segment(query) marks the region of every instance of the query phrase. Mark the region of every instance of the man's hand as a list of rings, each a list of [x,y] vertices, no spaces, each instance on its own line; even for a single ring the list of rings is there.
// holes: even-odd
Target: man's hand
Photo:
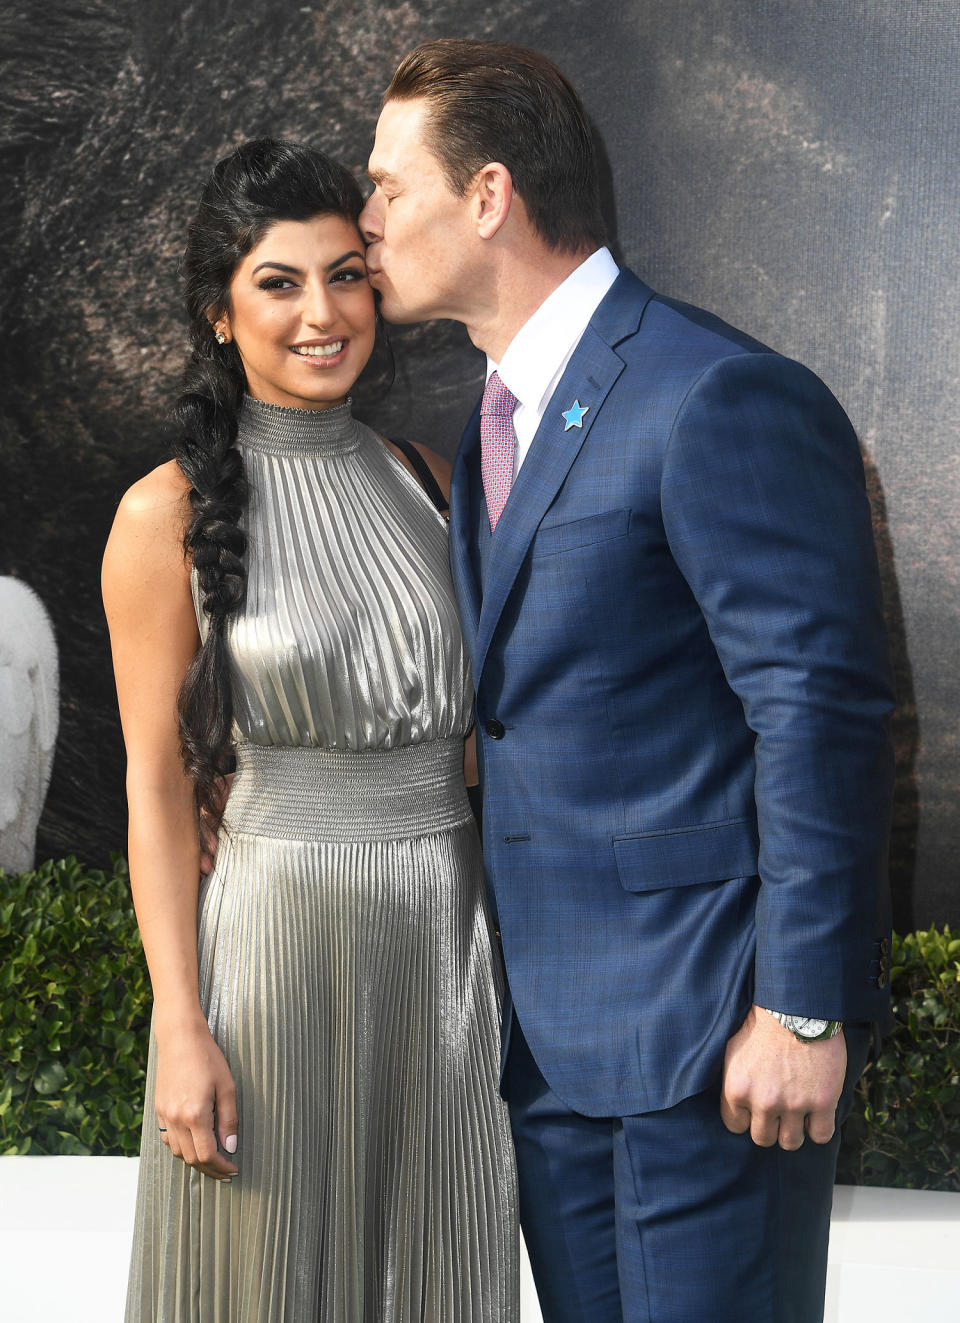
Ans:
[[[721,1117],[728,1130],[739,1134],[749,1130],[754,1143],[768,1148],[777,1142],[786,1151],[801,1147],[806,1132],[815,1143],[827,1143],[834,1133],[836,1108],[841,1094],[848,1060],[843,1032],[830,1039],[801,1043],[769,1013],[753,1005],[738,1033],[727,1043],[721,1091]]]

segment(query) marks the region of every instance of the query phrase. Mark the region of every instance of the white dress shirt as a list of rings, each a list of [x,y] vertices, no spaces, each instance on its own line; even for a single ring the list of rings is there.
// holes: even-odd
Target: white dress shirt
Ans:
[[[601,247],[581,263],[546,299],[510,342],[499,365],[487,358],[487,380],[494,369],[519,402],[513,416],[516,439],[514,458],[514,478],[518,472],[558,384],[593,314],[619,274],[619,269],[608,249]],[[566,409],[575,402],[571,399],[561,402],[560,407]]]

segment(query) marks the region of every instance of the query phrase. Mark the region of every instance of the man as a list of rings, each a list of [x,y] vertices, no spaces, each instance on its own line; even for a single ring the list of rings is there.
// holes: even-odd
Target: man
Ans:
[[[424,44],[404,60],[386,92],[368,170],[375,187],[361,218],[369,269],[388,321],[456,318],[488,357],[488,387],[465,432],[452,479],[451,561],[476,680],[488,883],[507,968],[503,1076],[518,1151],[521,1217],[546,1322],[765,1323],[821,1319],[837,1129],[866,1058],[870,1025],[885,1017],[888,949],[884,864],[892,764],[886,726],[892,703],[870,519],[856,439],[840,407],[817,377],[706,313],[661,297],[614,263],[603,243],[594,148],[579,98],[557,69],[534,51],[458,39]]]

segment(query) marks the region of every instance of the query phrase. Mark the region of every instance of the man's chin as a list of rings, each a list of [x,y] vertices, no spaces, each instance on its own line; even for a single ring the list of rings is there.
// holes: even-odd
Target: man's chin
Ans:
[[[406,306],[386,279],[381,271],[370,272],[370,283],[377,296],[378,310],[385,321],[391,324],[406,324],[428,319],[421,310]]]
[[[381,298],[380,305],[380,314],[387,323],[397,325],[410,324],[430,319],[428,314],[418,310],[405,307],[399,300],[392,298]]]

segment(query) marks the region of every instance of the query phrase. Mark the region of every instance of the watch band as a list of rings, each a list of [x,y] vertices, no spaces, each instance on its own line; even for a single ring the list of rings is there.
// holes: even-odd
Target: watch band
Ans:
[[[843,1027],[842,1021],[799,1016],[762,1007],[783,1026],[791,1032],[798,1041],[805,1043],[821,1041],[835,1037]]]

